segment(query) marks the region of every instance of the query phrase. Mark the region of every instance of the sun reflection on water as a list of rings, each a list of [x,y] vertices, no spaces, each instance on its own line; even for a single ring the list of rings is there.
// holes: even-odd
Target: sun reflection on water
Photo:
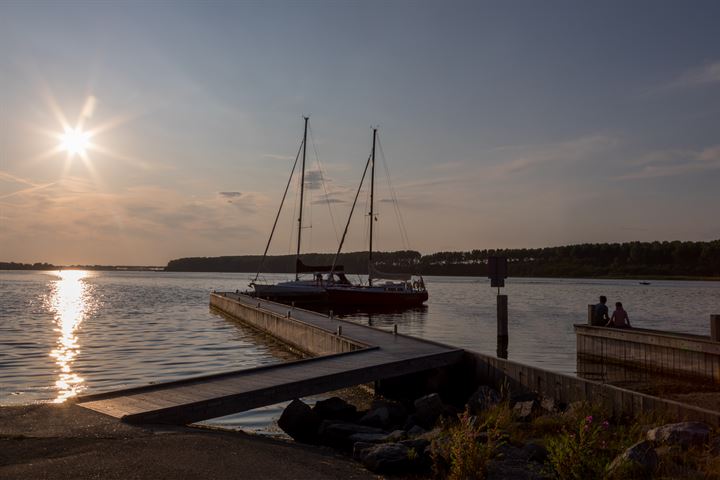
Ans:
[[[50,297],[50,306],[55,315],[56,328],[54,329],[58,334],[56,348],[51,351],[50,355],[55,361],[59,369],[58,378],[55,383],[57,395],[53,403],[61,403],[77,395],[86,388],[83,378],[73,371],[73,364],[80,351],[80,345],[76,333],[88,313],[89,295],[88,288],[84,280],[89,275],[88,271],[70,270],[58,272],[58,280],[52,284],[53,291]]]

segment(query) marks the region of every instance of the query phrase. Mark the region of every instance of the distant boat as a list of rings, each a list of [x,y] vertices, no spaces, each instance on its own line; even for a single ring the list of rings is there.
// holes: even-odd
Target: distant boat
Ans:
[[[652,283],[648,281],[639,281],[641,282],[637,282],[641,285],[649,285]]]
[[[280,282],[272,284],[260,283],[258,281],[279,217],[301,153],[299,150],[284,192],[258,271],[254,280],[248,285],[253,288],[255,296],[284,303],[313,304],[327,304],[328,296],[325,286],[329,279],[338,282],[350,283],[345,277],[342,266],[335,266],[335,273],[330,273],[324,281],[321,273],[332,271],[332,266],[315,266],[305,265],[300,258],[302,233],[303,201],[305,177],[306,149],[308,125],[309,117],[303,117],[305,121],[303,139],[301,144],[302,158],[300,189],[300,208],[298,222],[297,249],[295,267],[295,280]],[[312,273],[311,278],[301,278],[302,274]]]
[[[418,275],[416,280],[412,282],[412,275],[404,273],[382,273],[373,265],[373,224],[375,220],[374,203],[375,161],[377,129],[373,129],[372,153],[366,164],[348,219],[331,271],[331,276],[338,267],[334,265],[341,251],[358,197],[369,166],[371,166],[368,263],[368,285],[352,284],[348,282],[328,284],[327,289],[330,304],[334,307],[344,308],[361,307],[365,308],[382,307],[408,307],[421,305],[428,300],[428,294],[422,276]]]

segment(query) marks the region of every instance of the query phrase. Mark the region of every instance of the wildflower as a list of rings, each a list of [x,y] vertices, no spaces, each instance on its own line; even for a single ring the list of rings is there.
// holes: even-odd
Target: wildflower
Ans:
[[[591,424],[593,421],[593,417],[594,416],[590,415],[585,418],[585,421],[587,424]]]
[[[603,429],[607,430],[609,427],[609,422],[606,420],[602,422],[602,425]]]

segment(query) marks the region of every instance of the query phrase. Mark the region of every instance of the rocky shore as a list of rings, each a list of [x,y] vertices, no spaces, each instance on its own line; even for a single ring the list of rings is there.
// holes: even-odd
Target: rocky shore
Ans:
[[[352,460],[326,448],[313,447],[246,434],[186,427],[140,427],[123,424],[115,419],[72,405],[57,405],[42,404],[0,408],[0,479],[123,479],[224,479],[231,478],[254,479],[367,479],[378,478]]]
[[[319,401],[312,407],[297,399],[287,406],[278,422],[279,427],[298,442],[331,447],[357,461],[376,474],[436,478],[505,480],[514,479],[673,478],[720,478],[720,432],[704,423],[679,421],[660,417],[616,418],[598,406],[580,402],[567,406],[529,392],[518,395],[502,395],[491,387],[481,386],[461,405],[447,404],[437,392],[414,399],[391,400],[377,397],[369,407],[361,410],[338,396]]]

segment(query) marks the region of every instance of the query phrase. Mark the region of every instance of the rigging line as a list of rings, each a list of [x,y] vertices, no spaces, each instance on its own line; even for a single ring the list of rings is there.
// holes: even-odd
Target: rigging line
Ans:
[[[299,204],[300,190],[299,186],[301,182],[300,176],[296,180],[296,189],[294,198],[293,211],[291,218],[291,223],[288,248],[287,254],[292,254],[292,246],[294,237],[295,227],[294,227],[296,220],[295,215],[296,217],[297,208],[298,202]],[[298,228],[298,235],[300,235],[300,231]],[[302,143],[301,146],[302,149]]]
[[[258,271],[253,282],[257,281],[261,271],[276,228],[280,215],[285,199],[295,171],[302,147],[302,140],[296,156],[291,173],[286,185],[281,202],[276,215],[271,232],[258,268]]]
[[[397,195],[393,185],[392,186],[391,178],[385,155],[378,137],[378,144],[381,158],[386,174],[386,180],[390,191],[393,204],[399,223],[402,240],[406,249],[410,250],[410,241],[402,214],[400,210],[399,203],[397,199]]]
[[[338,231],[336,225],[330,201],[322,165],[320,161],[319,156],[314,138],[312,131],[312,127],[309,125],[309,131],[317,164],[322,186],[325,194],[325,198],[334,232],[335,233],[336,241],[339,241]]]
[[[346,223],[344,231],[331,267],[330,272],[331,276],[334,271],[335,266],[343,245],[352,217],[365,177],[369,166],[370,165],[371,157],[369,157],[364,169],[363,174],[354,199],[348,219]]]

